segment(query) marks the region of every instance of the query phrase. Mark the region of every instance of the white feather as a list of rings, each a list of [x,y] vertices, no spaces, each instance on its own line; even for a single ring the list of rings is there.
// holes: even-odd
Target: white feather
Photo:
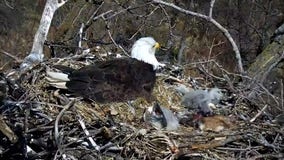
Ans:
[[[48,71],[46,72],[48,77],[51,81],[66,81],[64,82],[69,81],[68,75],[63,73],[58,72],[54,72]]]
[[[46,78],[50,85],[60,89],[67,89],[66,84],[67,81],[69,81],[68,75],[63,73],[57,72],[46,71],[46,75],[47,74]]]
[[[158,69],[159,67],[163,67],[166,65],[159,62],[158,61],[155,56],[156,47],[154,46],[158,43],[151,37],[144,37],[142,38],[141,38],[135,42],[132,48],[131,55],[131,57],[136,59],[147,63],[153,65],[154,70]]]
[[[66,82],[50,82],[49,84],[54,87],[60,89],[67,89],[66,84]]]

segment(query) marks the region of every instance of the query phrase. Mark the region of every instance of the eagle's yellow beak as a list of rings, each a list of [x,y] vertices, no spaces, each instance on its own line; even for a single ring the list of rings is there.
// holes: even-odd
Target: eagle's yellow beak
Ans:
[[[160,45],[157,41],[154,46],[155,50],[156,49],[160,48]]]

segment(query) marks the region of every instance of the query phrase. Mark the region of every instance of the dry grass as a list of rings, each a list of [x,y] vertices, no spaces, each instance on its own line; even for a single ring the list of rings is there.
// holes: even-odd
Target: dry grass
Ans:
[[[13,122],[22,123],[25,127],[17,135],[23,135],[33,137],[33,141],[43,139],[48,140],[52,143],[48,147],[44,147],[38,144],[34,145],[42,149],[35,151],[34,155],[43,158],[52,157],[58,159],[64,155],[80,158],[107,159],[111,157],[120,157],[130,159],[163,159],[186,158],[219,159],[232,159],[283,158],[283,128],[266,120],[266,115],[264,114],[259,117],[253,122],[248,121],[259,112],[243,101],[234,101],[233,107],[221,108],[217,108],[214,112],[222,114],[226,118],[221,121],[232,121],[231,126],[220,132],[202,131],[195,127],[193,122],[182,124],[178,130],[174,131],[160,131],[153,128],[144,122],[142,117],[144,112],[147,107],[152,107],[155,102],[149,103],[141,97],[131,103],[131,107],[126,103],[119,103],[99,104],[78,98],[71,95],[65,91],[50,87],[45,77],[45,71],[47,67],[51,67],[56,61],[51,59],[47,62],[34,68],[32,71],[23,76],[20,84],[24,93],[16,101],[22,101],[21,107],[17,107],[13,110],[7,109],[2,114],[7,123],[14,128]],[[166,70],[158,76],[153,93],[160,105],[168,108],[174,112],[181,112],[186,109],[180,105],[181,95],[175,91],[174,85],[165,82],[171,78]],[[84,120],[86,127],[94,141],[101,147],[101,151],[96,151],[83,145],[79,140],[89,142],[88,137],[78,122],[79,118]],[[62,60],[60,64],[68,65],[74,68],[78,68],[90,62],[88,61],[81,62],[70,60]],[[70,100],[75,98],[75,102],[72,106],[64,111],[57,124],[55,120],[66,105]],[[54,128],[58,128],[60,135],[55,135]],[[28,145],[33,146],[30,138],[26,139]],[[183,79],[179,79],[181,84],[186,82],[187,76]],[[5,146],[1,146],[7,149],[12,151],[15,149]],[[49,151],[44,155],[40,155],[44,151]],[[213,83],[208,78],[207,82]],[[59,140],[59,144],[54,143]],[[69,151],[74,149],[74,153]],[[193,120],[189,117],[188,121]],[[4,143],[8,143],[7,139]],[[20,154],[24,153],[16,151]]]

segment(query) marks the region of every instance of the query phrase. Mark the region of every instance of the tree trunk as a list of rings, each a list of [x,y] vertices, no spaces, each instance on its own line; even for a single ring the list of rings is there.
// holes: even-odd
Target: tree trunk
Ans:
[[[277,36],[262,52],[256,59],[254,63],[250,66],[247,72],[249,76],[253,78],[253,81],[248,80],[245,84],[251,86],[248,88],[253,89],[253,92],[249,95],[249,99],[253,99],[257,104],[261,103],[270,105],[269,109],[270,113],[274,114],[278,114],[283,112],[284,106],[283,102],[284,96],[283,98],[284,75],[284,35],[277,35]]]

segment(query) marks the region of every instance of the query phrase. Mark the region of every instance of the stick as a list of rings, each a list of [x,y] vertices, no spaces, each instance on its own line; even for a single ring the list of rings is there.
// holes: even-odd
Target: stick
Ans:
[[[86,136],[88,136],[88,140],[89,140],[92,146],[93,147],[97,150],[95,151],[99,151],[100,150],[100,146],[96,144],[96,143],[92,138],[91,136],[90,138],[90,134],[86,127],[82,117],[80,116],[79,115],[79,120],[78,120]]]
[[[250,120],[251,123],[255,121],[257,117],[259,117],[264,111],[268,106],[269,105],[265,105],[254,117]]]
[[[55,122],[54,133],[56,145],[59,146],[59,135],[60,137],[59,132],[59,126],[58,128],[59,124],[59,121],[65,112],[66,111],[72,106],[73,106],[73,105],[75,101],[73,101],[75,100],[71,101],[66,105],[64,107],[60,112],[56,118]]]

